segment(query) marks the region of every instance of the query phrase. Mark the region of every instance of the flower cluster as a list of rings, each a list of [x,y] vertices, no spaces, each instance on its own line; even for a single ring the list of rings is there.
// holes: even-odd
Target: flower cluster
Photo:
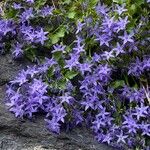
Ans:
[[[141,61],[137,58],[135,62],[133,64],[132,62],[129,68],[128,74],[130,75],[131,73],[131,75],[139,77],[141,75],[145,72],[148,72],[150,68],[150,59],[148,55],[146,58],[146,55],[143,59],[143,61]]]
[[[150,125],[149,117],[150,113],[150,92],[149,81],[150,61],[148,29],[149,29],[148,15],[138,14],[138,20],[133,17],[138,13],[133,14],[133,3],[131,9],[129,3],[113,3],[108,7],[106,3],[86,2],[81,1],[82,12],[69,12],[78,9],[79,3],[75,2],[71,5],[69,1],[60,2],[51,4],[47,1],[43,2],[31,0],[25,0],[22,2],[10,3],[12,8],[15,13],[13,19],[0,19],[0,52],[4,52],[4,49],[10,48],[15,59],[23,56],[30,57],[36,61],[36,65],[31,66],[19,72],[15,79],[10,82],[7,89],[6,94],[7,105],[10,111],[14,113],[16,117],[23,118],[23,117],[32,118],[38,113],[44,114],[47,128],[51,131],[59,134],[63,127],[67,130],[84,123],[93,131],[98,141],[116,147],[123,149],[149,149]],[[149,6],[148,5],[149,1],[137,5],[145,6],[144,13]],[[73,8],[68,10],[68,7]]]
[[[71,96],[72,86],[72,85],[68,80],[67,85],[71,88],[67,88],[63,90],[59,90],[59,88],[58,87],[51,89],[49,85],[55,82],[55,80],[60,80],[60,73],[58,64],[52,59],[46,59],[46,61],[42,64],[38,66],[29,67],[29,66],[25,69],[21,71],[15,79],[11,81],[6,91],[8,100],[6,105],[8,106],[10,111],[14,113],[16,117],[22,118],[25,117],[32,118],[36,112],[40,112],[44,113],[46,117],[45,121],[46,121],[49,129],[54,132],[59,133],[60,131],[60,122],[64,123],[65,116],[67,116],[67,110],[65,109],[65,105],[68,105],[69,107],[73,107],[74,101],[75,99]],[[54,77],[50,81],[45,79],[49,77],[47,75],[45,78],[45,73],[48,72],[50,67],[51,67],[55,65],[55,69],[53,71]],[[80,122],[76,117],[80,117],[81,121],[82,120],[78,111],[74,119],[75,122],[77,119],[77,124],[81,123]],[[57,93],[57,97],[56,95],[54,95],[56,89]],[[51,92],[51,95],[47,94]]]

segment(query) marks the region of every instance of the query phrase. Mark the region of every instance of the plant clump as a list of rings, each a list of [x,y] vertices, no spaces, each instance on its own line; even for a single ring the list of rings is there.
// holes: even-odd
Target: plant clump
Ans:
[[[45,120],[47,128],[52,132],[60,133],[61,129],[69,130],[77,126],[84,124],[91,128],[96,138],[99,142],[106,143],[112,146],[124,149],[149,150],[150,124],[149,116],[150,114],[150,73],[150,52],[149,48],[150,38],[150,28],[149,19],[150,1],[139,0],[135,3],[128,0],[113,0],[99,2],[98,0],[80,0],[76,1],[66,0],[49,1],[45,0],[24,0],[20,1],[14,0],[8,1],[3,6],[4,12],[0,20],[0,54],[10,50],[14,59],[18,60],[24,57],[32,61],[36,65],[28,66],[19,72],[15,79],[8,84],[6,101],[10,111],[14,113],[16,117],[21,118],[26,117],[31,119],[36,113],[41,113],[45,114]]]

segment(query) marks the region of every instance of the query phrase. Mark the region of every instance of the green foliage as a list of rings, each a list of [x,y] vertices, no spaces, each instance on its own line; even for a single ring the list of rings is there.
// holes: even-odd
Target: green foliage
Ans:
[[[116,89],[120,87],[123,87],[125,84],[124,80],[118,80],[114,81],[111,85],[114,89]]]
[[[58,32],[57,30],[55,33],[50,35],[50,39],[52,44],[55,44],[59,42],[60,38],[63,38],[65,36],[66,30],[65,26],[59,26]]]
[[[74,78],[74,77],[78,75],[78,72],[74,71],[67,71],[65,74],[65,78],[70,80]]]
[[[46,4],[47,0],[36,0],[35,3],[35,9],[38,10],[39,9]]]

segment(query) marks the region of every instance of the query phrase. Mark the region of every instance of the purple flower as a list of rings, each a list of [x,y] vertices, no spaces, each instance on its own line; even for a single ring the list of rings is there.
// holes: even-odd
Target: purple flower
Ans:
[[[107,65],[109,64],[104,64],[106,65],[99,65],[96,70],[96,73],[98,73],[98,75],[103,75],[108,76],[111,72],[111,68]]]
[[[28,3],[34,3],[34,0],[24,0]]]
[[[14,55],[14,58],[17,58],[22,56],[24,52],[23,51],[22,49],[23,45],[17,42],[17,44],[13,46],[13,50],[12,54]]]
[[[85,111],[89,109],[89,108],[94,109],[94,101],[92,100],[87,100],[89,101],[84,101],[80,103],[85,107]]]
[[[110,113],[108,112],[106,112],[106,108],[102,107],[102,108],[98,114],[97,117],[100,118],[104,119],[107,118],[108,115],[109,117]]]
[[[79,61],[78,61],[80,56],[78,55],[71,54],[71,58],[68,60],[66,60],[66,64],[65,68],[69,68],[70,71],[71,69],[72,71],[73,67],[77,67],[78,64],[79,66]]]
[[[124,114],[124,119],[125,119],[123,123],[124,127],[128,129],[129,133],[131,133],[136,134],[137,132],[137,130],[139,127],[137,123],[133,118],[132,116],[125,116]]]
[[[124,12],[128,11],[127,10],[126,8],[125,10],[125,4],[120,5],[122,6],[117,5],[117,9],[114,11],[116,12],[120,15]]]
[[[131,93],[128,98],[129,98],[130,102],[134,101],[137,102],[141,102],[139,103],[144,102],[145,97],[145,93],[144,93],[143,89],[137,90],[138,89],[134,89]]]
[[[26,40],[30,43],[34,42],[36,37],[35,33],[33,32],[29,32],[25,34],[25,40]]]
[[[142,63],[143,70],[145,70],[149,71],[150,69],[150,56],[146,56],[148,57],[145,57]]]
[[[80,54],[81,52],[85,52],[84,45],[80,46],[82,45],[77,45],[77,47],[73,48],[73,49],[76,54]]]
[[[15,94],[15,92],[12,87],[7,85],[7,89],[6,92],[7,96],[11,96],[11,95]]]
[[[28,81],[27,76],[27,72],[24,70],[23,69],[13,81],[10,82],[13,84],[19,84],[19,86],[20,86]]]
[[[127,15],[125,18],[123,18],[119,17],[119,19],[117,23],[117,27],[115,28],[117,28],[117,32],[122,31],[120,30],[125,30],[126,27],[129,22],[128,17]]]
[[[108,47],[109,47],[109,43],[111,40],[112,39],[108,36],[104,35],[98,35],[95,40],[100,42],[100,46],[104,45],[104,44]]]
[[[73,115],[75,123],[75,125],[77,125],[83,122],[84,120],[82,115],[83,111],[75,110],[73,110]]]
[[[48,6],[43,7],[40,12],[41,16],[44,17],[51,15],[53,15],[53,12],[54,8],[47,5]]]
[[[113,51],[108,52],[106,51],[102,54],[102,58],[103,57],[107,60],[112,59],[110,58],[114,58],[114,56]]]
[[[107,142],[109,145],[113,139],[114,138],[112,138],[110,133],[106,133],[108,134],[104,135],[102,142]]]
[[[8,109],[16,107],[16,104],[18,107],[18,102],[21,102],[22,98],[22,96],[19,92],[19,91],[16,92],[10,93],[12,94],[8,96],[10,97],[8,102],[5,104],[10,108]],[[14,112],[15,112],[15,111],[14,110]]]
[[[132,37],[133,37],[133,34],[127,34],[126,30],[124,33],[124,36],[119,36],[119,38],[123,40],[123,42],[124,46],[127,42],[129,42],[133,43],[134,41]]]
[[[50,119],[45,119],[45,120],[47,124],[48,129],[53,132],[60,133],[60,125],[55,119],[49,120]]]
[[[46,90],[48,86],[49,85],[47,85],[40,80],[34,79],[32,84],[29,86],[30,90],[30,93],[33,94],[38,92],[38,94],[42,94],[42,95],[48,91]]]
[[[142,135],[145,135],[150,136],[150,123],[149,125],[146,121],[146,123],[142,122],[140,126],[142,130]]]
[[[107,15],[107,13],[109,10],[109,8],[105,5],[103,3],[103,5],[99,3],[96,7],[96,11],[98,14]]]
[[[84,23],[80,23],[82,22],[78,21],[76,34],[77,34],[82,30],[84,25],[86,24]]]
[[[24,114],[24,110],[23,109],[24,105],[19,105],[21,106],[17,105],[13,107],[9,109],[9,110],[15,114],[15,118],[16,117],[22,118]]]
[[[45,58],[45,62],[39,67],[38,66],[38,71],[41,73],[45,73],[48,69],[54,65],[56,65],[57,64],[55,60],[53,59],[55,58],[48,59],[50,58]]]
[[[107,16],[105,16],[105,20],[104,18],[102,25],[106,28],[112,28],[112,27],[115,23],[114,17],[110,18]]]
[[[148,113],[148,109],[149,107],[148,106],[144,106],[142,102],[141,105],[141,107],[135,107],[135,112],[132,114],[136,116],[138,120],[142,117],[146,117],[146,116]]]
[[[73,99],[73,97],[68,95],[66,92],[65,95],[59,97],[60,101],[61,99],[61,103],[67,102],[66,103],[70,104]]]
[[[95,62],[99,62],[101,60],[101,56],[96,53],[95,52],[92,58],[92,60],[95,64]]]
[[[28,65],[26,71],[27,75],[28,75],[32,78],[37,74],[39,73],[38,68],[39,67],[34,66],[30,67]]]
[[[26,35],[30,33],[34,32],[34,28],[32,26],[28,26],[24,23],[21,27],[20,25],[20,31],[24,34]]]
[[[81,70],[82,75],[84,75],[86,71],[87,72],[91,72],[92,71],[91,68],[92,65],[88,63],[83,63],[85,64],[80,64],[78,65],[79,67],[80,72]]]
[[[22,8],[23,8],[19,2],[19,4],[15,3],[13,3],[13,8],[17,10],[18,10]]]
[[[38,112],[38,109],[37,104],[32,103],[34,104],[30,103],[28,103],[28,104],[25,109],[24,115],[28,117],[28,118],[32,118],[33,114],[33,113]]]
[[[81,37],[77,36],[76,38],[77,38],[74,42],[76,43],[76,47],[73,48],[73,52],[77,54],[79,54],[83,52],[85,52],[84,46],[86,45],[82,44],[83,40]]]
[[[45,36],[49,33],[48,32],[44,32],[42,27],[40,30],[41,31],[35,31],[36,35],[35,34],[36,40],[36,42],[40,42],[43,46],[44,44],[44,43],[48,38]]]
[[[57,44],[53,46],[54,50],[53,49],[52,53],[59,52],[63,52],[64,54],[66,46],[65,45],[61,45]]]
[[[2,36],[6,36],[6,34],[10,32],[14,34],[15,34],[14,28],[15,30],[15,25],[13,21],[11,20],[0,20],[0,38],[1,40]]]
[[[60,121],[64,123],[64,118],[67,114],[65,109],[60,105],[55,106],[54,109],[53,107],[51,111],[53,119],[55,119],[56,122],[59,122]]]
[[[93,126],[92,127],[96,133],[97,131],[98,133],[98,130],[102,127],[106,126],[106,121],[105,123],[104,119],[100,118],[96,118],[96,120],[92,122]]]
[[[30,9],[26,9],[20,16],[21,22],[24,22],[29,20],[29,19],[34,17],[33,12],[33,8],[28,8]]]
[[[131,63],[131,65],[129,67],[128,75],[131,75],[129,74],[136,76],[136,77],[140,76],[143,71],[143,69],[142,62],[138,59],[140,58],[136,58],[136,62],[135,63]]]
[[[124,46],[121,46],[117,41],[117,46],[111,50],[114,51],[116,56],[119,56],[117,55],[122,54],[126,52],[123,50]]]
[[[118,139],[117,142],[118,143],[122,142],[125,143],[127,142],[124,140],[128,138],[128,135],[124,135],[122,129],[120,135],[116,135]]]
[[[32,29],[34,28],[30,26],[26,26],[24,23],[20,28],[20,30],[23,35],[24,40],[25,40],[29,43],[35,42],[36,34],[35,33],[35,29]]]
[[[49,32],[44,31],[47,29],[51,30],[48,26],[54,21],[58,16],[53,15],[55,9],[47,4],[36,9],[32,6],[36,5],[37,1],[33,0],[24,0],[24,3],[12,3],[12,9],[17,11],[14,18],[5,20],[0,18],[0,51],[8,48],[12,45],[13,56],[16,57],[23,55],[24,49],[36,51],[45,48],[50,50],[49,56],[43,60],[41,57],[36,58],[37,64],[33,66],[28,66],[17,75],[7,88],[6,95],[7,105],[10,111],[14,113],[16,117],[26,117],[31,118],[38,113],[45,114],[45,118],[46,124],[49,130],[56,133],[60,133],[60,129],[63,127],[69,128],[84,124],[84,120],[89,128],[93,129],[95,135],[100,142],[104,142],[110,145],[119,147],[120,149],[127,148],[132,149],[136,148],[136,144],[139,143],[139,148],[144,149],[149,148],[147,145],[147,140],[150,135],[150,128],[149,119],[150,109],[148,105],[150,95],[148,83],[150,67],[150,57],[148,52],[148,46],[150,39],[148,36],[149,31],[144,32],[147,27],[149,17],[145,16],[138,19],[137,27],[129,34],[130,27],[129,23],[132,17],[129,18],[125,4],[121,5],[114,4],[109,7],[100,3],[95,7],[97,14],[94,16],[86,12],[90,2],[85,2],[83,5],[86,17],[83,14],[83,20],[78,20],[75,30],[75,40],[72,42],[67,40],[68,35],[63,41],[63,38],[53,46],[51,51],[51,46],[48,42],[49,38]],[[69,69],[78,74],[73,80],[65,77]],[[67,28],[69,34],[72,28],[68,29],[75,23],[68,22],[62,17],[62,22]],[[58,54],[62,56],[63,60],[57,60],[54,56]],[[121,89],[123,80],[128,85]],[[48,23],[37,22],[41,19]],[[148,85],[146,90],[144,86]],[[69,50],[66,49],[69,45]],[[128,70],[128,75],[125,74]],[[122,75],[118,76],[119,72]],[[67,46],[63,45],[65,42]],[[66,86],[63,88],[60,86]]]

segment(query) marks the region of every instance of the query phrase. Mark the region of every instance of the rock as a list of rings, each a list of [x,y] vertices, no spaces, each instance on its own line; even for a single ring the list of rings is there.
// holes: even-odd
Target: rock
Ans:
[[[10,81],[16,74],[22,67],[23,69],[23,66],[21,62],[22,61],[18,62],[13,61],[10,54],[6,54],[8,55],[1,55],[0,58],[0,86],[1,86]]]
[[[67,132],[63,132],[59,135],[56,135],[51,133],[46,129],[44,120],[44,116],[36,116],[33,121],[27,120],[27,119],[23,121],[15,118],[13,114],[8,111],[4,103],[5,87],[4,83],[5,84],[9,82],[16,74],[16,73],[26,65],[22,65],[22,63],[12,61],[10,54],[5,56],[0,56],[0,150],[111,150],[115,149],[107,146],[108,145],[100,144],[95,140],[93,135],[87,129],[83,127],[81,128],[77,128],[70,132],[66,133]]]

